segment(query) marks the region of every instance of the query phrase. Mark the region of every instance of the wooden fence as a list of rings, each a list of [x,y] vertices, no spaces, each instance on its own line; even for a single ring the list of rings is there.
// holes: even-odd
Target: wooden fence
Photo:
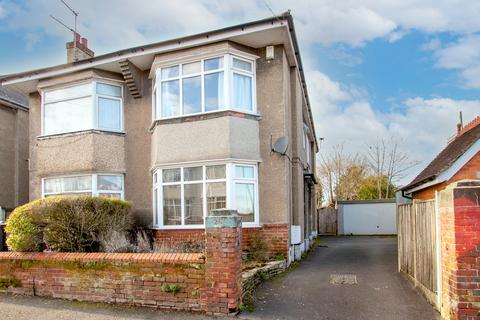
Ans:
[[[437,265],[436,252],[437,248],[436,241],[436,218],[434,201],[415,201],[414,204],[403,204],[397,206],[398,249],[398,258],[399,270],[413,278],[415,285],[422,287],[423,291],[432,302],[436,303],[436,297],[428,297],[428,295],[437,295]]]
[[[328,234],[332,235],[336,235],[337,233],[337,211],[336,209],[331,207],[326,207],[328,208],[324,208],[318,209],[318,220],[319,218],[318,224],[319,234],[328,235]]]

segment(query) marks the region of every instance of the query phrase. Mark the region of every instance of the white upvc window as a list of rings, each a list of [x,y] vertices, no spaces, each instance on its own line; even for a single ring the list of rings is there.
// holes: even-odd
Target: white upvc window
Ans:
[[[255,74],[255,61],[231,54],[224,55],[158,68],[156,73],[152,99],[152,104],[154,119],[160,119],[219,111],[229,109],[252,113],[256,113]]]
[[[257,166],[253,164],[233,163],[214,163],[206,165],[200,164],[185,166],[159,168],[153,172],[153,189],[154,227],[169,229],[186,228],[204,228],[205,218],[211,210],[228,208],[237,210],[242,220],[244,226],[258,226],[258,179]]]
[[[77,196],[82,195],[124,199],[124,179],[123,175],[119,174],[97,173],[99,174],[77,175],[62,176],[42,178],[42,197],[55,196]]]
[[[91,82],[82,83],[71,86],[46,90],[42,92],[42,135],[47,135],[67,133],[94,129],[106,131],[123,132],[123,87],[120,85],[103,81],[89,81]]]

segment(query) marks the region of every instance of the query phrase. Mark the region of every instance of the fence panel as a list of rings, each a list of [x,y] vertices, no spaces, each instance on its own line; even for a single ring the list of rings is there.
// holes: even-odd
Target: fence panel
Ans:
[[[400,271],[410,275],[410,276],[414,277],[415,253],[415,218],[412,204],[403,204],[397,206],[397,217],[398,239],[398,258]]]
[[[436,259],[436,240],[435,205],[434,201],[420,201],[415,202],[416,248],[415,273],[415,278],[428,289],[435,293],[437,292]]]
[[[324,208],[318,209],[318,214],[319,224],[318,226],[319,230],[319,234],[323,234],[325,235],[330,234],[334,235],[337,234],[337,211],[335,208],[327,207],[328,208]]]

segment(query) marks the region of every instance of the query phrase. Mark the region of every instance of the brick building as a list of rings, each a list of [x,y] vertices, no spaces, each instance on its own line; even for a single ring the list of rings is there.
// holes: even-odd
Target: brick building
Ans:
[[[480,158],[480,116],[463,127],[458,125],[457,132],[447,145],[423,171],[410,183],[401,189],[403,196],[411,199],[411,204],[398,205],[399,251],[399,270],[407,275],[425,296],[441,313],[443,318],[472,320],[480,319]]]

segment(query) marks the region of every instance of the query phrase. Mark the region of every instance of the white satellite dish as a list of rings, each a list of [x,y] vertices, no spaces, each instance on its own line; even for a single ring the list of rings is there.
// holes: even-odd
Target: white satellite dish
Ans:
[[[287,151],[288,147],[288,137],[284,136],[278,138],[272,147],[272,151],[280,154],[285,155]]]

